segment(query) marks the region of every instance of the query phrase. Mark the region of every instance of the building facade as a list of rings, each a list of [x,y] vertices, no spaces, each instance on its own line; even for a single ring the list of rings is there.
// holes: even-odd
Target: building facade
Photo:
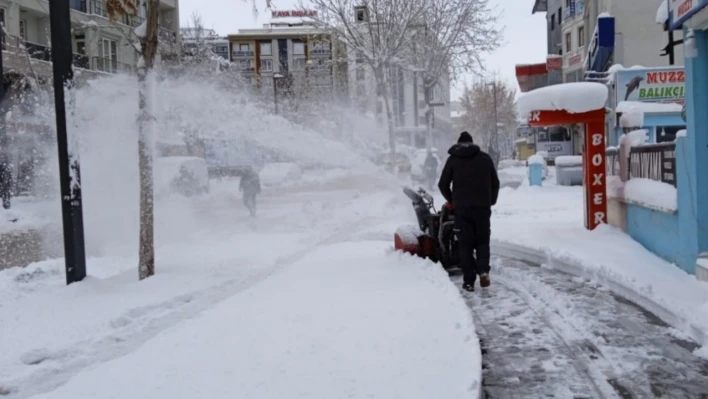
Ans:
[[[576,82],[584,80],[584,63],[586,52],[586,41],[587,37],[584,17],[585,13],[585,0],[564,0],[563,4],[562,19],[562,46],[564,50],[563,57],[563,82]]]
[[[343,45],[335,40],[330,33],[316,28],[313,24],[303,20],[298,21],[276,22],[266,25],[261,29],[244,29],[228,36],[230,55],[230,60],[241,73],[244,79],[257,90],[265,94],[272,93],[277,99],[280,94],[301,95],[335,95],[347,92],[346,65],[346,51]]]
[[[611,59],[601,64],[605,65],[620,64],[626,67],[638,66],[651,67],[670,65],[670,57],[662,54],[661,48],[657,49],[657,43],[666,44],[668,33],[655,24],[657,9],[663,0],[624,0],[620,1],[604,0],[584,0],[584,23],[585,43],[588,44],[585,57],[585,70],[595,70],[588,64],[597,48],[595,37],[600,35],[602,30],[598,23],[598,19],[609,18],[614,19],[613,45],[610,53]],[[676,47],[674,65],[684,65],[683,57],[680,47]],[[681,40],[680,32],[675,40]],[[606,70],[598,70],[594,72],[606,72]]]
[[[199,28],[181,28],[180,31],[183,55],[194,55],[200,45],[207,46],[211,52],[225,60],[230,60],[230,49],[228,37],[218,35],[214,30]]]
[[[123,17],[114,22],[109,20],[106,7],[105,0],[70,0],[73,50],[74,50],[74,66],[83,69],[111,73],[134,71],[138,56],[135,48],[130,44],[136,39],[133,29],[143,23],[146,15],[146,8],[143,3],[139,8],[137,16]],[[34,0],[0,0],[0,20],[3,24],[8,35],[6,47],[8,50],[25,48],[30,58],[41,61],[51,61],[51,47],[49,21],[49,6],[47,2]],[[179,48],[179,0],[161,0],[160,4],[159,23],[160,55],[176,54]],[[21,60],[13,60],[9,53],[8,67],[22,69]],[[44,68],[37,68],[37,73],[43,75],[52,73],[48,63]],[[22,73],[27,71],[16,71]]]

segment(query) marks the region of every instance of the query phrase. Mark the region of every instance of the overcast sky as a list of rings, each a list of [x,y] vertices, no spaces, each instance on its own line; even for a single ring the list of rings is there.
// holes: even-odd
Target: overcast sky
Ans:
[[[503,15],[499,23],[504,27],[504,43],[498,51],[487,58],[487,73],[490,77],[495,74],[516,86],[514,64],[545,62],[546,48],[545,16],[541,14],[532,15],[533,0],[490,0],[492,6],[497,8]],[[254,17],[251,0],[180,0],[180,13],[182,25],[187,25],[194,10],[199,12],[206,28],[214,29],[221,35],[236,33],[239,29],[260,27],[270,21],[270,13],[265,10],[265,0],[256,0],[259,7],[259,15]],[[294,8],[298,0],[273,0],[274,8],[285,10]],[[453,101],[459,96],[461,84],[453,89]]]

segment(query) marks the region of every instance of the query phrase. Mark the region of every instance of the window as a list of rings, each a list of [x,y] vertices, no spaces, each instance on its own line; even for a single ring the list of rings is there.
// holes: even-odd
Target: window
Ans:
[[[261,60],[261,71],[264,72],[272,72],[273,70],[273,60],[269,59],[265,59],[267,60]]]
[[[106,72],[110,72],[114,73],[117,72],[117,42],[113,40],[103,38],[99,38],[98,43],[98,52],[99,56],[96,67],[99,70]]]
[[[572,40],[571,33],[569,32],[565,34],[565,40],[566,52],[570,52],[572,49]]]
[[[0,23],[3,25],[1,26],[5,26],[5,10],[4,8],[0,8]]]
[[[551,31],[553,31],[555,27],[555,14],[552,14],[551,17]]]
[[[355,9],[356,22],[359,23],[366,22],[367,20],[367,16],[366,7],[362,6],[356,6]]]
[[[570,141],[570,136],[567,129],[559,126],[555,126],[548,129],[549,133],[549,141],[554,142]]]
[[[260,45],[261,56],[271,56],[272,54],[272,43],[270,42],[261,42]]]
[[[305,55],[305,44],[302,42],[293,42],[293,53],[296,55]]]
[[[26,34],[26,27],[27,25],[25,20],[20,20],[19,25],[20,37],[24,40],[26,40],[27,39]]]
[[[360,67],[356,69],[356,79],[359,80],[364,80],[366,77],[365,69]]]
[[[83,55],[85,55],[86,54],[85,49],[85,36],[83,35],[78,35],[75,37],[76,43],[76,53]]]
[[[585,37],[584,26],[582,26],[578,28],[578,47],[584,47],[585,43]]]
[[[239,43],[239,51],[244,52],[249,52],[250,50],[250,44],[245,43],[241,43],[240,45]]]
[[[668,142],[672,142],[676,140],[676,136],[679,131],[686,128],[685,126],[656,126],[656,142],[659,143]]]
[[[247,70],[251,68],[251,61],[249,60],[241,60],[239,64],[240,68],[243,70]]]
[[[304,58],[295,58],[293,61],[293,65],[294,69],[296,69],[300,70],[305,69],[307,60]]]
[[[558,26],[560,27],[562,24],[562,16],[563,14],[562,7],[559,7],[558,12]]]

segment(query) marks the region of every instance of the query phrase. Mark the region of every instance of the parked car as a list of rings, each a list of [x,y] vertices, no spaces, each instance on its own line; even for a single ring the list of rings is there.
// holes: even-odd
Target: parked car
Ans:
[[[177,194],[187,196],[193,196],[203,194],[209,192],[209,175],[206,161],[202,158],[196,157],[173,156],[157,158],[154,165],[155,187],[156,195],[161,196],[172,194]]]

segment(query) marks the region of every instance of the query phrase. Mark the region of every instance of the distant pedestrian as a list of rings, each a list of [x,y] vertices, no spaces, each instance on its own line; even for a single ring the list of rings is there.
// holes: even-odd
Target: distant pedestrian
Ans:
[[[12,178],[12,167],[8,162],[4,162],[0,161],[0,196],[2,200],[2,205],[4,209],[10,209],[11,207]]]
[[[497,201],[500,184],[492,158],[477,146],[468,132],[461,132],[457,145],[453,145],[448,152],[450,156],[443,169],[439,184],[440,192],[452,207],[455,215],[455,230],[458,237],[461,264],[464,274],[463,290],[473,291],[477,275],[480,275],[480,285],[487,288],[490,284],[489,274],[490,267],[491,208]]]
[[[428,149],[426,158],[424,164],[424,173],[428,183],[429,190],[432,190],[435,184],[435,180],[437,176],[438,166],[438,161],[434,155],[431,149]]]
[[[261,187],[258,173],[253,169],[249,167],[249,168],[245,170],[241,178],[239,186],[239,191],[241,191],[244,204],[248,209],[252,216],[256,216],[256,196],[261,193]]]

